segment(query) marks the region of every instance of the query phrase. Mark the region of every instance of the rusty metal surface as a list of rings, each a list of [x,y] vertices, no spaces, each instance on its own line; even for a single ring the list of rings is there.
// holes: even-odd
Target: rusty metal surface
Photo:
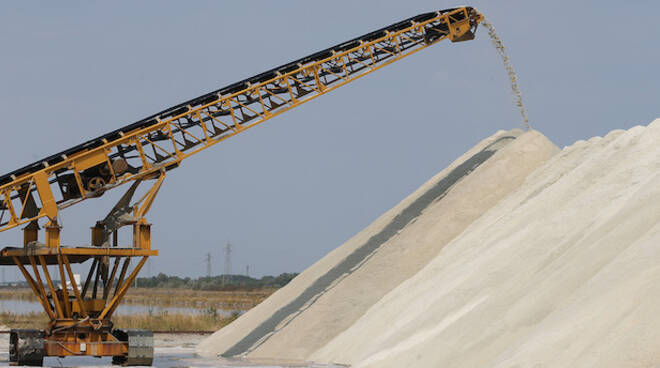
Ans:
[[[115,341],[91,342],[59,341],[50,340],[45,340],[44,347],[45,356],[111,356],[125,354],[127,350],[126,343]]]

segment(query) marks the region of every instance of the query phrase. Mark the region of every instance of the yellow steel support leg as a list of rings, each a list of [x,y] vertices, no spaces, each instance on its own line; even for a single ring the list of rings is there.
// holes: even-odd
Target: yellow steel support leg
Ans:
[[[64,318],[63,310],[56,292],[51,278],[49,273],[45,259],[43,256],[39,256],[38,258],[42,266],[43,272],[50,290],[53,302],[54,303],[58,318]]]
[[[37,285],[34,280],[25,268],[17,257],[12,257],[15,264],[18,266],[32,290],[38,296],[41,303],[44,309],[52,320],[54,317],[52,312],[50,306],[45,298],[45,293],[41,282]],[[37,272],[37,278],[40,279]]]
[[[99,319],[110,318],[112,314],[136,277],[140,270],[143,266],[148,258],[148,256],[144,256],[140,261],[130,275],[129,278],[124,281],[123,285],[119,288],[119,292],[115,294],[111,301],[108,304],[101,314],[99,315]]]
[[[97,293],[99,280],[100,276],[102,273],[103,263],[101,257],[96,257],[97,259],[97,263],[96,272],[94,280],[94,284],[92,292],[92,299],[97,299]]]
[[[60,278],[62,285],[62,302],[64,305],[63,309],[65,313],[65,318],[71,318],[72,316],[70,302],[69,304],[68,290],[65,273],[62,258],[62,254],[57,256]]]
[[[117,284],[115,288],[114,295],[117,295],[118,292],[120,287],[123,283],[127,271],[130,264],[130,257],[126,257],[122,266],[122,268]]]
[[[87,317],[88,315],[84,303],[83,298],[80,293],[79,288],[76,281],[73,273],[71,269],[69,261],[67,256],[63,255],[62,258],[71,282],[72,288],[81,310],[82,317]]]
[[[47,309],[49,317],[53,320],[55,319],[55,315],[48,301],[45,289],[44,288],[36,262],[34,256],[29,256],[28,258],[31,264],[34,273],[37,280],[36,280],[39,286],[39,290],[41,293],[41,297],[45,303],[44,305],[49,307]]]
[[[115,261],[112,270],[108,283],[104,286],[103,299],[107,300],[109,293],[112,288],[114,280],[121,258],[122,257],[115,257]]]
[[[88,273],[88,275],[82,290],[81,295],[84,298],[91,282],[91,278],[93,277],[94,272],[95,272],[98,260],[95,257]]]

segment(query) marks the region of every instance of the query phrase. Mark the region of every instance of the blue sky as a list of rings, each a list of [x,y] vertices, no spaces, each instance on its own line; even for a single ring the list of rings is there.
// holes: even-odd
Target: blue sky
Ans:
[[[249,263],[252,275],[300,272],[382,214],[481,139],[500,129],[520,127],[505,72],[483,28],[474,41],[455,44],[444,42],[394,64],[195,156],[169,175],[148,220],[153,221],[153,244],[162,254],[151,261],[147,272],[197,276],[205,274],[204,255],[212,252],[214,274],[223,271],[222,247],[228,239],[234,244],[233,270],[241,274]],[[4,173],[188,99],[415,14],[461,5],[450,1],[346,1],[320,2],[302,1],[196,2],[170,1],[90,1],[44,2],[1,2],[0,7],[0,109],[2,116],[0,172]],[[567,1],[475,1],[470,4],[483,12],[496,27],[512,58],[532,125],[561,147],[615,129],[625,129],[660,118],[660,26],[657,21],[659,2]],[[75,245],[88,242],[90,226],[110,209],[120,192],[63,211],[64,241]],[[20,230],[0,234],[1,245],[20,244]]]

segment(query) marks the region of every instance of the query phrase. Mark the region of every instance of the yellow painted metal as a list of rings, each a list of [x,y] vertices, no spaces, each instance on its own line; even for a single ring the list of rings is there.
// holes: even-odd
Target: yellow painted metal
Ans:
[[[89,270],[88,275],[82,289],[81,295],[83,299],[85,298],[86,294],[91,282],[91,280],[98,264],[98,258],[94,258]]]
[[[47,267],[47,264],[43,256],[38,256],[38,258],[42,267],[44,275],[51,293],[51,298],[55,306],[55,310],[58,317],[62,319],[65,318],[64,313],[55,289]]]
[[[34,256],[29,256],[29,261],[32,267],[36,280],[35,284],[39,292],[39,296],[45,309],[51,320],[55,318],[54,311],[49,304],[47,294],[42,281]],[[14,259],[14,263],[18,260]]]
[[[97,149],[95,150],[84,152],[79,153],[71,157],[71,159],[75,164],[76,169],[80,171],[96,166],[102,163],[107,163],[107,159],[106,152]]]
[[[68,258],[66,255],[61,255],[62,259],[67,271],[74,294],[75,295],[79,310],[77,312],[74,307],[72,312],[79,313],[83,317],[88,317],[87,310],[85,307],[84,302],[79,290],[79,286],[76,281],[73,272],[72,272]]]
[[[58,263],[58,267],[61,281],[62,285],[61,289],[62,297],[61,301],[64,306],[64,312],[66,318],[72,318],[71,308],[69,300],[67,283],[66,281],[67,279],[65,275],[64,265],[63,264],[62,255],[57,257]]]
[[[44,356],[57,356],[61,357],[68,356],[93,356],[97,357],[104,356],[113,356],[126,355],[128,352],[128,343],[120,341],[111,334],[108,328],[96,330],[92,328],[88,328],[83,331],[78,331],[67,329],[53,334],[46,337],[44,343]],[[60,323],[62,327],[67,325],[64,323]]]
[[[472,39],[474,38],[474,34],[471,31],[471,27],[470,23],[468,19],[452,22],[449,28],[449,37],[452,42],[459,42]],[[478,20],[479,22],[484,18],[479,14],[477,14]],[[448,18],[452,18],[451,14]]]
[[[89,247],[78,247],[74,248],[68,247],[61,247],[56,249],[45,247],[27,249],[6,248],[0,251],[0,257],[19,257],[31,255],[40,256],[52,256],[60,254],[69,255],[108,256],[158,256],[158,250],[141,249],[133,248],[111,248]]]
[[[89,300],[84,300],[82,304],[78,301],[74,301],[72,308],[73,312],[81,314],[89,312],[99,312],[104,309],[106,305],[106,301],[103,299],[87,299]]]
[[[143,257],[133,270],[130,275],[119,288],[118,292],[116,292],[114,296],[111,300],[106,306],[99,316],[99,319],[110,318],[112,314],[119,304],[121,300],[130,287],[139,272],[149,257]]]
[[[118,267],[120,263],[121,259],[121,257],[115,257],[115,260],[109,280],[105,286],[104,284],[103,296],[103,300],[107,300],[109,293],[112,288]]]
[[[46,296],[44,289],[37,272],[36,271],[36,266],[34,266],[36,275],[40,282],[36,283],[29,273],[16,257],[13,257],[15,264],[18,266],[35,295],[37,295],[44,309],[52,320],[54,316],[47,301]]]
[[[46,239],[45,243],[47,247],[54,248],[58,248],[60,245],[60,237],[61,227],[55,223],[49,223],[45,229],[46,235],[45,239]]]
[[[143,202],[141,206],[138,207],[135,213],[135,217],[139,219],[144,217],[151,207],[161,187],[166,175],[164,170],[162,171],[159,177],[154,184],[150,190],[138,201],[138,203]]]
[[[127,272],[130,264],[130,258],[126,258],[122,266],[122,269],[116,285],[115,288],[114,295],[118,295],[117,294],[119,290],[120,286],[122,286]]]
[[[38,242],[38,226],[30,226],[35,222],[31,222],[30,224],[23,229],[24,235],[24,244],[22,245],[26,246],[31,243],[34,242]]]
[[[107,356],[116,356],[128,353],[128,344],[125,342],[115,341],[87,342],[83,339],[75,339],[71,341],[63,341],[52,338],[46,340],[44,346],[45,355],[62,357],[67,356],[92,356],[96,357]],[[111,337],[112,335],[108,333],[104,333],[105,336]],[[85,348],[83,351],[81,347],[82,347],[84,343]]]
[[[147,223],[144,219],[142,219],[133,226],[134,232],[134,246],[138,248],[145,249],[150,249],[151,247],[150,237],[151,233],[151,224]]]
[[[48,217],[51,221],[56,219],[58,212],[57,205],[48,181],[49,176],[47,171],[43,170],[33,174],[34,181],[42,204],[42,208],[39,214],[39,217]]]

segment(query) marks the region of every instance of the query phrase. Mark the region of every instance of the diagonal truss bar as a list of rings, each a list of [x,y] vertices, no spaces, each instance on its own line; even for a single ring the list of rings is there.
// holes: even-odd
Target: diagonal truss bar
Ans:
[[[61,306],[55,289],[44,257],[39,255],[38,258],[42,267],[44,275],[51,293],[51,299],[53,301],[58,318],[65,318],[64,312],[62,306]]]
[[[40,278],[37,268],[32,257],[30,257],[34,269],[35,277],[38,279],[35,281],[17,257],[12,257],[13,261],[19,268],[27,282],[33,291],[39,298],[41,304],[51,320],[54,320],[54,315],[50,305],[48,302],[43,285]]]
[[[75,280],[75,276],[70,266],[70,263],[66,255],[62,255],[63,261],[72,286],[73,291],[81,311],[82,317],[86,317],[88,316],[84,302],[84,300],[79,290],[79,286]]]
[[[128,278],[119,286],[121,284],[116,284],[119,288],[113,297],[108,303],[105,308],[98,317],[99,319],[110,318],[122,299],[125,294],[126,293],[137,276],[140,270],[148,259],[148,256],[144,256],[138,263],[130,274]]]
[[[71,318],[72,316],[71,306],[69,302],[68,289],[66,280],[65,271],[62,255],[58,255],[57,257],[59,273],[62,286],[61,290],[62,294],[62,299],[64,306],[63,311],[66,318]]]

